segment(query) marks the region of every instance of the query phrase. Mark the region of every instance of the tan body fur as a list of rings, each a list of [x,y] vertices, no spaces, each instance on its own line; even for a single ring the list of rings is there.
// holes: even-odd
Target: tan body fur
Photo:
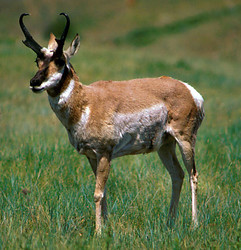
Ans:
[[[180,133],[184,139],[191,140],[193,129],[196,125],[198,117],[198,111],[191,94],[187,87],[178,81],[169,77],[159,77],[161,78],[137,79],[126,81],[100,81],[87,86],[75,81],[75,85],[70,97],[64,104],[56,105],[52,105],[52,98],[49,97],[50,103],[54,111],[63,123],[69,134],[71,142],[79,152],[93,158],[97,158],[97,154],[107,151],[112,155],[112,151],[122,138],[116,136],[115,127],[121,125],[114,123],[115,117],[119,114],[125,115],[142,113],[146,109],[150,109],[154,106],[160,105],[160,114],[162,121],[161,131],[156,131],[163,133],[167,132],[179,136]],[[85,123],[85,129],[82,130],[81,118],[87,107],[89,111],[88,119]],[[146,153],[157,149],[162,145],[159,145],[154,148],[143,148],[142,153]],[[155,139],[158,134],[153,133],[153,138],[149,138],[150,141]],[[79,133],[75,139],[74,133]],[[151,129],[158,129],[154,125]],[[128,154],[135,154],[131,150]],[[159,121],[152,121],[154,124]],[[138,127],[138,124],[133,125]]]
[[[136,79],[125,81],[99,81],[86,86],[80,83],[78,77],[69,61],[71,57],[78,51],[80,37],[76,36],[67,51],[63,51],[63,43],[68,31],[67,27],[59,41],[52,34],[47,48],[42,48],[29,36],[28,32],[22,22],[23,17],[28,14],[23,14],[20,18],[20,25],[27,39],[24,43],[38,54],[37,62],[39,70],[30,82],[31,89],[35,92],[47,91],[51,107],[67,130],[70,142],[79,153],[87,156],[96,178],[96,184],[94,196],[96,207],[96,231],[101,233],[102,218],[107,219],[107,209],[105,185],[109,174],[111,160],[124,155],[146,153],[157,151],[159,156],[170,175],[172,180],[172,195],[169,214],[169,223],[175,216],[182,185],[184,173],[176,157],[175,149],[177,143],[181,151],[184,163],[189,175],[192,195],[192,218],[195,225],[197,225],[197,174],[194,157],[196,134],[204,116],[203,99],[199,93],[186,83],[167,77]],[[65,15],[68,26],[69,18],[65,13],[60,14]]]

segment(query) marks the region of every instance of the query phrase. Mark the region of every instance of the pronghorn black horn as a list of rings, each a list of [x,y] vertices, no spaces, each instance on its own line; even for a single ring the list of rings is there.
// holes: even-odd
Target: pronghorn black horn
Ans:
[[[70,20],[68,15],[65,13],[60,13],[60,15],[64,15],[66,19],[66,24],[63,32],[60,39],[56,39],[57,43],[58,43],[58,47],[56,51],[56,54],[62,53],[63,52],[63,48],[64,46],[65,40],[67,36],[70,24]]]
[[[33,38],[30,34],[23,22],[23,18],[24,16],[28,16],[30,14],[26,13],[24,13],[20,16],[19,21],[19,23],[22,30],[26,38],[26,40],[22,42],[26,45],[26,46],[32,49],[37,55],[41,55],[42,54],[41,50],[42,48]]]
[[[68,15],[65,13],[60,13],[60,15],[64,15],[66,18],[66,22],[67,20],[65,28],[62,34],[61,39],[62,41],[66,41],[64,40],[66,39],[70,24],[70,20]]]

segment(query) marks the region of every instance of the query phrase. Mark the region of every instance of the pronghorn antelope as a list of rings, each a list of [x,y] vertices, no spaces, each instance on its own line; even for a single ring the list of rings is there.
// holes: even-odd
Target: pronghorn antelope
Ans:
[[[189,174],[192,198],[192,220],[197,226],[197,180],[198,174],[195,166],[194,151],[197,131],[204,117],[203,98],[195,89],[186,83],[165,76],[154,78],[135,79],[126,81],[99,81],[86,86],[81,83],[70,62],[70,58],[79,50],[80,37],[76,35],[69,48],[64,52],[63,48],[70,24],[70,20],[67,14],[61,13],[66,19],[66,25],[59,40],[52,33],[47,48],[40,46],[32,37],[23,22],[23,18],[29,14],[21,14],[19,22],[26,39],[23,43],[34,51],[37,55],[37,61],[38,70],[36,74],[30,81],[30,87],[33,92],[38,93],[46,90],[51,107],[67,131],[70,142],[79,153],[85,155],[88,159],[96,178],[94,197],[96,208],[96,231],[101,233],[102,218],[107,220],[106,184],[110,170],[111,160],[125,155],[149,153],[156,151],[171,177],[172,183],[172,194],[169,213],[169,221],[175,217],[184,176],[184,173],[179,163],[175,152],[176,144],[179,146],[185,166]]]

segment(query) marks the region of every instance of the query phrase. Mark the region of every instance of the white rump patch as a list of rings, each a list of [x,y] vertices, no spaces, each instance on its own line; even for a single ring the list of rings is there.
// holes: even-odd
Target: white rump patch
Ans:
[[[203,104],[204,100],[203,98],[193,87],[186,83],[181,81],[181,83],[183,83],[189,90],[198,108],[202,109],[203,108]]]

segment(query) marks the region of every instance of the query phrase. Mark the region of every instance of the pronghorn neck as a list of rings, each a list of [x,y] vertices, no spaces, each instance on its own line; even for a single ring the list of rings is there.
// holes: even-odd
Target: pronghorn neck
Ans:
[[[81,110],[82,104],[84,102],[83,93],[83,86],[79,81],[79,79],[75,72],[73,68],[66,67],[64,71],[63,76],[59,82],[59,86],[54,89],[53,88],[50,92],[48,89],[48,97],[50,105],[52,109],[55,113],[64,126],[68,129],[70,126],[74,124],[76,118],[75,109],[76,101],[78,102],[78,106]]]
[[[60,95],[68,86],[70,82],[73,78],[73,74],[72,69],[69,69],[65,64],[63,71],[61,79],[60,79],[58,84],[56,84],[56,86],[48,90],[47,91],[49,96],[54,97],[56,97]]]

